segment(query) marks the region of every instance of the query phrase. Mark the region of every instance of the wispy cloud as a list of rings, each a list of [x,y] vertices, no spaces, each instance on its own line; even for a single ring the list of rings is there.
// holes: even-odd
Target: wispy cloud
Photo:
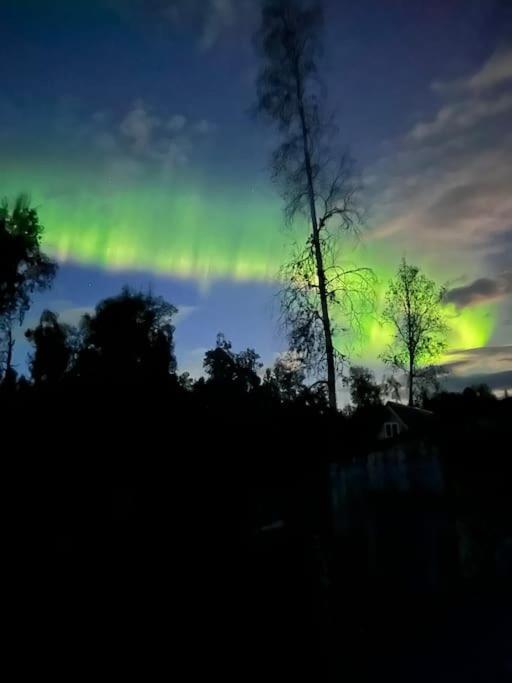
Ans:
[[[447,371],[452,373],[457,376],[466,376],[474,374],[483,373],[488,374],[512,370],[512,345],[505,345],[503,346],[493,346],[464,350],[455,350],[448,353],[448,360],[443,366]]]
[[[437,259],[449,262],[451,256],[472,263],[475,279],[478,274],[495,276],[507,269],[495,247],[499,242],[508,245],[512,231],[512,94],[490,84],[503,84],[508,77],[511,49],[492,56],[480,70],[464,79],[465,87],[441,89],[443,98],[437,113],[431,119],[419,122],[400,140],[394,142],[391,152],[369,172],[378,179],[373,184],[376,189],[375,203],[379,206],[381,220],[374,233],[375,238],[400,240],[401,244],[416,251],[419,243],[425,253],[436,253]],[[482,84],[478,90],[469,84]]]
[[[171,132],[175,133],[179,132],[183,130],[187,124],[187,118],[183,115],[179,114],[175,114],[169,119],[167,123],[167,127]]]
[[[441,93],[467,91],[480,92],[494,88],[512,80],[512,48],[508,45],[504,46],[500,46],[489,58],[476,73],[472,74],[465,78],[456,81],[448,82],[438,81],[434,82],[432,86],[433,90]]]
[[[218,46],[225,36],[240,34],[240,25],[243,21],[248,27],[258,3],[253,0],[110,0],[110,4],[119,12],[125,15],[138,17],[145,16],[158,22],[159,27],[165,26],[177,31],[187,30],[196,35],[196,46],[202,51],[208,51]]]
[[[137,100],[119,117],[110,112],[97,112],[91,115],[87,125],[82,124],[77,134],[88,155],[95,154],[111,185],[117,185],[132,182],[147,174],[149,169],[158,169],[168,175],[185,167],[197,156],[208,138],[218,129],[215,123],[203,118],[192,118],[180,112],[170,113],[160,110],[156,110],[143,100]]]
[[[233,0],[153,0],[153,4],[145,5],[149,9],[159,14],[173,26],[180,28],[188,25],[194,27],[198,34],[198,46],[205,51],[214,47],[224,33],[233,27],[238,16],[237,10],[240,3]]]
[[[461,376],[449,376],[445,378],[442,383],[449,391],[461,391],[468,387],[483,385],[488,386],[490,390],[494,392],[498,395],[506,390],[510,391],[512,388],[512,370],[505,370],[507,371],[492,373],[478,373]]]
[[[491,56],[482,67],[456,83],[435,84],[434,89],[440,98],[437,111],[429,118],[424,117],[398,140],[388,147],[389,152],[369,173],[373,178],[372,186],[380,220],[372,233],[376,239],[388,242],[391,249],[412,254],[414,258],[460,279],[447,294],[447,300],[461,308],[499,301],[502,319],[497,321],[493,337],[497,344],[509,340],[506,324],[512,308],[512,92],[508,87],[512,81],[512,50],[503,48]],[[453,353],[448,362],[451,386],[459,389],[478,380],[487,382],[495,388],[503,388],[510,380],[512,364],[512,346]]]
[[[203,119],[194,124],[194,130],[202,135],[208,135],[216,130],[216,125],[207,119]]]
[[[235,23],[236,17],[234,0],[210,0],[202,3],[206,6],[202,29],[200,37],[200,47],[206,50],[211,49],[217,42],[224,31],[232,28]]]
[[[485,384],[494,391],[512,390],[512,345],[506,345],[472,349],[464,351],[454,351],[449,354],[450,360],[442,367],[446,374],[442,382],[446,388],[453,391],[460,391],[469,386]]]
[[[126,115],[120,123],[120,133],[125,136],[136,152],[146,152],[152,141],[153,133],[161,126],[161,122],[159,118],[151,114],[151,113],[142,101],[138,101],[130,111]]]
[[[453,303],[460,308],[482,303],[501,300],[512,293],[512,271],[509,271],[496,278],[480,278],[465,286],[451,289],[446,296],[447,301]]]
[[[410,139],[421,142],[436,136],[442,135],[473,127],[481,121],[508,112],[512,110],[512,94],[506,93],[493,100],[489,100],[478,98],[468,99],[442,107],[434,119],[429,122],[421,122],[415,125],[410,134]]]
[[[185,305],[177,306],[178,312],[174,319],[174,325],[178,326],[191,316],[197,311],[200,310],[198,306]]]

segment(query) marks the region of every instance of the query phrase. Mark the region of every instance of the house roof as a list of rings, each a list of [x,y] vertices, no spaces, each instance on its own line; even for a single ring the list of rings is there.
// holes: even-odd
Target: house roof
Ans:
[[[395,414],[399,421],[403,423],[410,431],[421,431],[431,424],[434,418],[434,414],[430,411],[414,407],[407,406],[399,403],[388,401],[385,407]]]

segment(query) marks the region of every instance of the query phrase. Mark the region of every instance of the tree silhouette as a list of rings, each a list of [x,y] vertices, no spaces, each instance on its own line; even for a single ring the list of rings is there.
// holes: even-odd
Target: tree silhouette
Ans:
[[[383,377],[381,388],[381,394],[385,397],[390,398],[392,401],[399,402],[401,397],[401,393],[402,385],[396,376],[393,372],[389,375]]]
[[[12,368],[12,353],[14,345],[13,334],[13,327],[16,323],[21,324],[30,304],[32,295],[49,287],[55,275],[58,266],[42,252],[40,246],[43,230],[36,209],[32,208],[26,195],[19,195],[11,206],[6,198],[0,203],[0,340],[4,349],[4,371],[8,375]]]
[[[174,353],[174,328],[172,321],[178,310],[162,298],[124,288],[121,294],[115,297],[106,299],[97,305],[94,314],[84,316],[81,323],[81,331],[82,339],[77,370],[79,377],[121,383],[164,380],[176,371],[176,361]]]
[[[357,366],[350,367],[349,376],[344,381],[345,385],[349,388],[352,403],[357,408],[367,408],[373,406],[380,405],[382,401],[381,398],[382,390],[380,386],[376,383],[374,374],[368,368]]]
[[[189,372],[185,372],[178,376],[178,384],[184,391],[188,392],[192,392],[194,388],[194,381]]]
[[[57,314],[51,311],[45,310],[42,314],[37,328],[26,330],[25,336],[34,347],[34,351],[30,359],[30,368],[33,381],[37,384],[55,384],[62,380],[69,369],[75,352],[75,342],[77,331],[70,326],[60,323]]]
[[[300,215],[305,216],[310,226],[306,242],[297,246],[291,261],[282,268],[283,281],[282,304],[283,321],[290,334],[290,343],[316,372],[326,372],[330,407],[336,409],[336,360],[340,355],[334,344],[335,335],[343,330],[334,323],[342,318],[349,324],[362,305],[366,305],[372,279],[369,269],[342,267],[339,251],[341,234],[356,230],[362,221],[358,203],[360,185],[354,173],[353,163],[348,155],[337,151],[337,131],[321,107],[322,91],[319,85],[317,58],[321,48],[322,11],[319,1],[305,5],[299,0],[267,0],[263,3],[261,28],[257,37],[262,54],[262,65],[257,83],[258,110],[279,127],[282,141],[273,155],[273,176],[281,185],[286,207],[286,218],[291,222]]]
[[[236,367],[237,365],[236,378],[237,384],[245,391],[250,391],[254,390],[260,386],[261,382],[258,372],[262,367],[259,354],[253,349],[249,348],[237,354],[236,355]]]
[[[216,386],[221,391],[236,389],[242,392],[246,392],[256,389],[261,383],[258,371],[261,367],[258,354],[252,349],[247,349],[237,354],[232,351],[232,344],[220,332],[217,337],[216,347],[206,352],[203,364],[209,383]]]
[[[414,405],[416,385],[431,375],[432,365],[446,348],[448,328],[443,310],[443,301],[445,294],[445,289],[436,285],[434,281],[429,279],[415,266],[409,265],[403,258],[396,277],[390,282],[386,296],[382,320],[392,326],[394,334],[393,342],[382,356],[383,360],[394,368],[404,371],[408,377],[409,405]]]
[[[283,402],[293,402],[303,395],[307,388],[305,384],[305,377],[306,375],[303,360],[293,352],[288,352],[283,354],[276,360],[273,368],[266,371],[265,375],[264,384],[267,389],[274,397]]]

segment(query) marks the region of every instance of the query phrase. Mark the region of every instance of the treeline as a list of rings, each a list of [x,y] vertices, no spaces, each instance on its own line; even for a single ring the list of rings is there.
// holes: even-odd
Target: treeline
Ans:
[[[276,408],[284,406],[326,414],[330,405],[327,382],[321,371],[315,376],[307,356],[292,344],[292,350],[280,356],[272,367],[264,370],[258,353],[250,348],[237,352],[225,336],[219,333],[215,346],[206,353],[203,361],[204,377],[193,379],[187,374],[179,374],[174,349],[176,307],[159,297],[125,288],[119,295],[99,302],[92,314],[84,315],[76,328],[60,321],[57,312],[44,311],[37,326],[25,332],[32,349],[29,359],[29,378],[18,378],[13,363],[16,331],[22,324],[35,294],[51,287],[58,265],[40,250],[43,229],[36,211],[24,195],[11,204],[5,199],[0,206],[0,378],[2,391],[11,394],[32,391],[95,387],[125,389],[142,386],[177,396],[193,397],[205,406],[213,408],[231,402],[238,409],[247,401]],[[406,388],[410,404],[427,406],[439,392],[438,371],[431,361],[446,347],[447,324],[442,311],[444,290],[423,275],[419,269],[403,261],[394,280],[390,282],[381,321],[395,331],[393,342],[381,357],[391,369],[391,374],[379,385],[367,368],[352,367],[344,380],[353,404],[346,414],[379,406],[388,399],[399,400]],[[484,386],[467,391],[489,401],[494,397]]]
[[[158,454],[165,452],[162,440],[182,455],[190,449],[203,454],[221,447],[228,459],[239,457],[242,448],[249,463],[253,458],[288,461],[290,457],[325,463],[364,454],[375,448],[386,414],[385,403],[400,400],[402,388],[391,375],[379,383],[369,369],[352,365],[343,381],[352,401],[342,412],[331,411],[324,382],[311,382],[305,363],[296,353],[290,351],[279,356],[272,367],[265,369],[256,350],[249,348],[237,351],[223,334],[218,335],[215,345],[203,354],[203,376],[193,379],[187,372],[180,373],[175,353],[175,319],[178,309],[159,296],[124,288],[118,295],[99,302],[92,313],[83,315],[77,327],[64,323],[54,311],[43,311],[38,324],[24,333],[32,348],[28,361],[29,377],[17,378],[13,372],[0,388],[1,413],[8,422],[21,420],[37,427],[35,434],[45,433],[51,423],[59,429],[64,442],[74,441],[78,432],[94,451],[98,446],[112,454],[133,452]],[[452,443],[450,435],[454,434],[458,444],[464,433],[469,440],[466,455],[475,438],[489,445],[490,435],[506,438],[512,406],[512,399],[498,400],[486,385],[465,388],[462,394],[436,390],[430,381],[418,386],[417,402],[438,418],[408,436],[432,439],[437,443]],[[450,447],[448,458],[454,458],[458,449]]]
[[[262,375],[261,357],[251,348],[236,353],[229,341],[220,333],[214,347],[203,357],[204,377],[194,381],[188,374],[179,374],[174,349],[174,320],[178,309],[160,297],[126,288],[117,296],[100,301],[91,315],[84,315],[76,327],[62,322],[56,312],[45,310],[36,327],[26,331],[25,335],[32,348],[28,361],[29,377],[18,376],[13,361],[17,330],[21,328],[35,293],[50,288],[58,267],[40,248],[44,230],[37,213],[26,196],[20,196],[12,203],[4,199],[0,207],[0,388],[3,396],[11,399],[50,393],[80,392],[100,398],[110,392],[126,396],[132,389],[170,400],[181,397],[185,403],[193,397],[203,405],[211,408],[229,403],[234,409],[245,401],[272,406],[287,404],[321,413],[326,409],[325,392],[321,383],[311,388],[306,382],[306,369],[299,357],[291,353],[283,356]]]
[[[322,413],[328,409],[322,384],[307,385],[304,363],[292,352],[279,356],[272,368],[263,369],[259,354],[251,347],[236,353],[231,343],[223,334],[218,334],[215,346],[205,353],[203,361],[204,376],[195,380],[187,373],[179,374],[174,349],[175,328],[173,322],[178,310],[160,297],[126,288],[119,295],[99,302],[93,313],[84,315],[76,328],[60,321],[57,312],[43,311],[37,326],[26,331],[25,335],[33,348],[29,356],[29,380],[22,377],[11,388],[23,393],[32,389],[49,391],[77,388],[115,389],[144,388],[176,395],[196,395],[206,406],[218,401],[235,403],[245,398],[274,405],[290,404]]]

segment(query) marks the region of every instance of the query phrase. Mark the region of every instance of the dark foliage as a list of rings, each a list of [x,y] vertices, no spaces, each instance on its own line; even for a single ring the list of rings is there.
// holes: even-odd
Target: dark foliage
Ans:
[[[41,252],[40,246],[43,229],[39,222],[37,211],[30,206],[28,198],[22,195],[17,198],[12,207],[4,199],[0,207],[0,316],[11,313],[16,313],[22,317],[29,307],[32,293],[48,288],[56,272],[56,264]]]
[[[25,336],[34,347],[34,352],[30,359],[30,368],[32,379],[36,384],[47,383],[53,385],[63,380],[71,369],[76,351],[76,331],[69,326],[59,322],[58,315],[46,309],[42,314],[37,328],[26,330]]]
[[[14,342],[13,330],[16,324],[21,324],[30,305],[33,294],[48,288],[52,283],[57,268],[56,264],[41,251],[41,241],[43,230],[36,210],[31,206],[27,197],[21,194],[11,206],[5,198],[0,205],[0,369],[5,375],[4,379],[8,385],[12,385],[15,375],[12,365]]]
[[[381,405],[382,401],[382,388],[376,382],[374,374],[368,369],[360,366],[354,366],[350,368],[349,375],[345,381],[345,385],[349,388],[352,404],[357,408],[364,408]]]

